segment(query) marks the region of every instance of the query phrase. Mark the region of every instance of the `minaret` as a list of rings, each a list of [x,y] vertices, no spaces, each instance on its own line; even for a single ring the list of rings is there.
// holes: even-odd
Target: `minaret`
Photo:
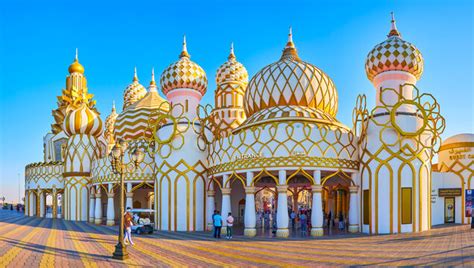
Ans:
[[[171,104],[170,112],[163,119],[167,121],[160,127],[154,136],[157,152],[155,156],[155,161],[157,169],[155,191],[155,207],[157,211],[155,221],[158,229],[176,231],[203,231],[206,223],[205,212],[206,194],[205,196],[207,160],[207,148],[200,137],[200,133],[209,132],[197,119],[197,108],[202,97],[205,93],[207,88],[207,79],[204,70],[198,65],[190,60],[190,56],[187,49],[186,39],[184,36],[182,49],[177,62],[171,64],[162,74],[160,81],[162,90]]]
[[[241,124],[246,118],[243,106],[243,100],[248,81],[248,73],[244,66],[236,60],[233,43],[231,43],[229,56],[227,61],[222,64],[217,71],[216,76],[216,80],[217,88],[215,92],[215,107],[212,113],[213,124],[215,129],[214,132],[217,136],[216,138],[224,137]]]
[[[359,150],[362,209],[362,231],[366,233],[381,234],[424,231],[430,229],[431,160],[433,146],[432,142],[433,134],[428,128],[431,118],[425,118],[426,109],[432,109],[420,103],[418,91],[414,86],[421,76],[423,69],[423,59],[419,50],[412,44],[402,39],[392,12],[391,26],[387,39],[373,48],[368,54],[365,67],[367,76],[374,86],[377,93],[375,107],[363,120],[366,127],[361,133]]]
[[[63,127],[64,131],[68,137],[64,167],[64,217],[66,220],[79,221],[87,221],[89,215],[88,211],[89,197],[88,185],[90,184],[92,162],[98,159],[100,154],[99,144],[98,140],[103,131],[103,126],[102,121],[97,113],[89,108],[87,96],[84,92],[78,102],[78,107],[70,111],[64,120]]]
[[[106,118],[104,135],[107,142],[107,155],[108,155],[115,144],[115,134],[114,132],[116,119],[118,116],[115,106],[115,101],[113,101],[112,109],[110,115]]]

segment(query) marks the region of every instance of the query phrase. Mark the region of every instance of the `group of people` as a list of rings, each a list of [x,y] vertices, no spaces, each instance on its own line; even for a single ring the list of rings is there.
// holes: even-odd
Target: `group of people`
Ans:
[[[312,229],[311,228],[310,213],[312,212],[304,210],[299,210],[298,215],[295,211],[291,210],[289,214],[292,226],[293,231],[297,228],[297,222],[299,222],[299,226],[302,236],[307,236],[308,234],[308,230]]]
[[[345,223],[345,219],[343,213],[339,213],[338,220],[338,228],[340,231],[344,231],[345,229],[346,224]],[[335,224],[335,220],[332,216],[332,212],[330,210],[326,216],[325,214],[325,216],[327,223],[328,228],[330,228],[332,225],[334,228]]]
[[[221,231],[223,224],[224,220],[220,214],[220,211],[216,210],[214,210],[214,212],[212,216],[213,226],[213,234],[214,238],[216,238],[220,239],[221,237]],[[229,212],[226,219],[225,220],[227,225],[226,228],[226,239],[232,239],[232,230],[234,222],[234,219],[231,212]]]

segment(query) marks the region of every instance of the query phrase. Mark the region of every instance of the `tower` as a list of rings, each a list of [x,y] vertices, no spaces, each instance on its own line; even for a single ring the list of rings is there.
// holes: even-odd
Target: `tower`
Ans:
[[[207,150],[200,136],[201,132],[206,131],[204,126],[197,121],[198,116],[197,111],[199,103],[207,88],[207,78],[203,69],[191,60],[187,50],[186,40],[184,37],[182,51],[178,60],[165,69],[161,76],[160,83],[163,91],[171,105],[170,111],[159,118],[160,125],[155,136],[156,151],[155,160],[158,172],[156,178],[155,189],[157,216],[157,227],[162,230],[187,231],[204,230],[205,224],[205,193],[207,157]]]
[[[402,38],[392,13],[391,28],[386,40],[374,47],[368,54],[365,67],[368,79],[372,82],[376,90],[376,107],[369,113],[362,104],[357,107],[354,114],[362,116],[356,116],[354,123],[361,122],[359,144],[362,209],[362,232],[379,234],[424,231],[430,229],[431,161],[437,141],[444,127],[444,120],[439,113],[439,106],[434,98],[428,94],[420,94],[415,85],[423,71],[423,57],[416,47]],[[365,102],[365,96],[358,99],[360,105]]]
[[[216,76],[216,80],[217,88],[215,92],[215,107],[211,115],[215,129],[214,133],[218,138],[226,135],[232,130],[239,126],[246,118],[243,106],[243,100],[248,81],[248,74],[246,68],[241,63],[237,61],[234,52],[234,47],[232,42],[227,62],[222,64],[217,71]]]

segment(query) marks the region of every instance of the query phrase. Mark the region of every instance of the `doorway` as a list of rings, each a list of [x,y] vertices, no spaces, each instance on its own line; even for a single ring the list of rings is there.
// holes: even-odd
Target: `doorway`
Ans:
[[[455,223],[455,197],[445,197],[445,210],[444,208],[445,223]]]

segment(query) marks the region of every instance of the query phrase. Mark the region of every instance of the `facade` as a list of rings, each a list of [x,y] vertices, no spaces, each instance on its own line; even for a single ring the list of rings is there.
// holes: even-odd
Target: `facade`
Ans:
[[[372,82],[376,91],[376,104],[368,110],[365,95],[358,96],[353,113],[353,124],[350,128],[337,120],[338,96],[335,84],[323,70],[301,58],[293,40],[291,28],[280,59],[264,67],[250,78],[243,64],[238,61],[232,44],[228,58],[216,72],[215,107],[199,105],[208,88],[206,72],[190,58],[185,38],[179,58],[163,71],[158,85],[153,71],[148,89],[141,85],[135,70],[132,82],[123,93],[123,110],[118,114],[114,105],[104,124],[88,89],[83,67],[76,58],[69,68],[65,89],[58,98],[58,108],[53,111],[54,122],[51,132],[44,137],[44,162],[26,165],[26,215],[61,217],[70,220],[112,225],[118,223],[120,175],[114,173],[109,154],[119,141],[126,141],[129,145],[124,157],[125,175],[126,207],[154,209],[154,225],[158,230],[181,231],[200,231],[212,228],[212,215],[217,209],[225,216],[230,211],[247,236],[255,236],[258,229],[269,227],[269,220],[276,226],[276,236],[287,237],[291,231],[289,212],[307,213],[311,223],[311,235],[320,236],[331,221],[345,220],[349,231],[376,234],[426,231],[434,224],[445,224],[444,207],[457,208],[448,212],[458,223],[469,223],[471,219],[464,217],[464,190],[472,188],[473,134],[456,135],[442,143],[440,137],[446,126],[435,97],[417,90],[416,83],[422,74],[424,61],[421,52],[413,45],[402,38],[392,17],[392,25],[386,40],[374,47],[368,54],[365,66],[368,79]],[[437,197],[438,188],[462,188],[462,196],[454,198]],[[143,161],[138,163],[132,158],[136,149],[146,153]],[[464,154],[464,158],[451,159],[451,151]],[[440,162],[436,165],[431,165],[436,155]]]

